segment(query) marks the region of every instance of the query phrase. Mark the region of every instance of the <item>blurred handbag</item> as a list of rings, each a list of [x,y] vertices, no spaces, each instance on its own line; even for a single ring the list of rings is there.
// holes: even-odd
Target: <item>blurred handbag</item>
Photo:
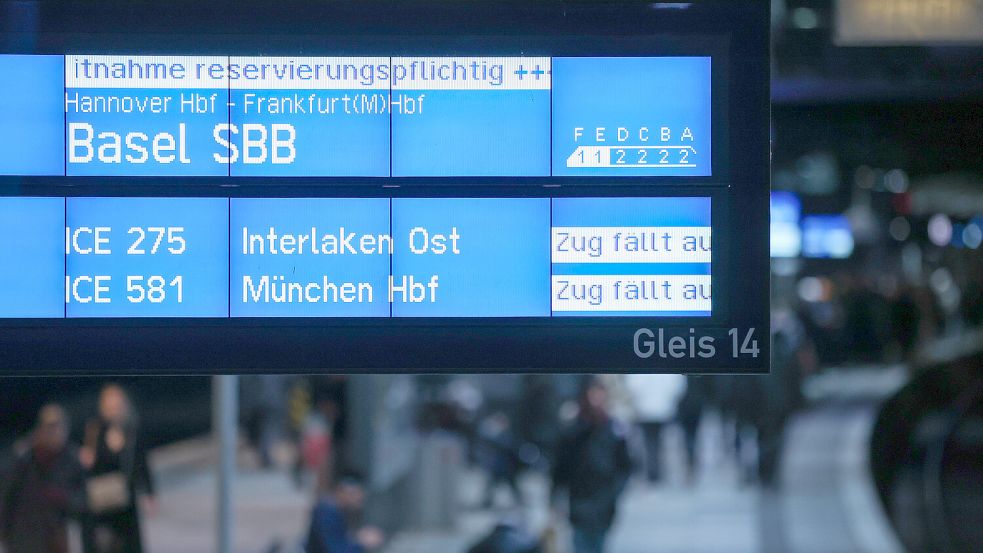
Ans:
[[[121,459],[122,470],[113,471],[102,474],[89,476],[86,482],[86,495],[89,512],[97,515],[125,510],[131,506],[131,498],[129,482],[127,472],[132,464],[132,439],[126,435],[126,442],[120,455]],[[90,423],[86,429],[85,445],[95,454],[98,450],[100,435],[99,425]]]
[[[86,484],[86,490],[89,510],[94,514],[101,514],[127,509],[130,505],[130,497],[127,476],[121,471],[116,471],[97,476],[90,477]]]

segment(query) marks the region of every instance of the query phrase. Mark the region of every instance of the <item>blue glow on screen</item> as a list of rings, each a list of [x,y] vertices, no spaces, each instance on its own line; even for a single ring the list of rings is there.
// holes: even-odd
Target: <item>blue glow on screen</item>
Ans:
[[[67,198],[67,224],[69,244],[66,267],[72,294],[67,294],[67,317],[228,317],[228,260],[228,198]]]
[[[216,140],[214,135],[219,125],[228,124],[228,89],[107,88],[67,88],[66,95],[65,133],[67,176],[228,176],[230,151],[227,145]],[[84,112],[87,100],[104,103],[96,113]],[[228,143],[232,139],[229,131],[218,128],[220,137]]]
[[[552,204],[553,240],[551,258],[553,316],[692,316],[711,316],[711,199],[703,197],[677,198],[554,198]]]
[[[711,59],[707,57],[565,58],[553,58],[552,124],[552,175],[675,176],[711,176]]]
[[[231,122],[240,130],[235,142],[240,155],[231,168],[231,176],[343,176],[386,177],[390,176],[390,118],[387,107],[389,91],[329,90],[273,90],[232,90]],[[352,112],[352,99],[364,97],[371,102],[373,113]],[[281,110],[296,111],[298,105],[304,112],[288,113],[270,113],[270,104]],[[247,131],[252,140],[261,145],[247,151],[245,141]]]
[[[0,55],[0,75],[4,75],[0,92],[0,175],[64,175],[64,107],[63,103],[64,81],[64,56]]]
[[[0,139],[0,174],[92,176],[305,176],[342,177],[623,176],[711,176],[711,57],[607,57],[353,58],[103,55],[36,56],[2,55],[0,72],[17,85],[0,90],[0,115],[8,131]]]
[[[437,274],[436,302],[426,295],[421,302],[398,301],[393,304],[393,317],[525,317],[549,315],[549,216],[550,202],[549,198],[507,199],[491,198],[469,199],[437,198],[419,199],[393,198],[393,233],[397,249],[393,259],[393,277],[400,283],[404,277],[425,285]],[[439,236],[446,237],[444,253],[438,253],[435,240]],[[411,250],[410,235],[415,231],[413,247],[417,253]],[[456,254],[453,237],[458,236]]]
[[[387,291],[391,251],[385,240],[389,234],[390,200],[386,198],[368,199],[231,199],[232,254],[231,271],[231,316],[239,317],[388,317],[390,313]]]
[[[0,318],[59,318],[64,316],[64,220],[65,198],[15,197],[1,197],[0,202]]]
[[[0,317],[420,317],[709,316],[711,312],[711,200],[707,198],[277,198],[0,198]],[[807,218],[806,224],[824,237],[847,229],[839,218]]]
[[[638,197],[634,198],[554,198],[553,203],[553,226],[707,226],[711,225],[710,199],[705,197],[653,198]]]
[[[411,98],[424,94],[424,112],[412,114],[394,113],[392,129],[393,176],[549,176],[550,106],[549,90],[417,90],[399,92]]]

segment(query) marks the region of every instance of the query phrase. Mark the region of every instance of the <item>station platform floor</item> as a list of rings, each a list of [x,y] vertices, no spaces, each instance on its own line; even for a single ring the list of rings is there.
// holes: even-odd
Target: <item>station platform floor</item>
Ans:
[[[880,509],[868,474],[867,443],[878,401],[903,378],[897,371],[865,376],[851,371],[829,373],[824,381],[811,382],[806,391],[812,406],[794,416],[787,430],[781,487],[772,491],[742,482],[735,461],[726,451],[725,426],[715,415],[706,416],[700,434],[701,466],[694,481],[688,482],[683,467],[681,432],[672,426],[665,434],[666,481],[654,486],[634,478],[626,492],[606,551],[614,553],[901,553],[901,548]],[[206,440],[154,453],[160,467],[159,513],[145,521],[145,540],[149,553],[209,553],[214,551],[214,498],[216,482]],[[481,508],[485,479],[478,471],[464,471],[460,479],[461,510],[454,528],[405,530],[391,537],[383,553],[464,553],[501,518],[519,512],[535,533],[549,525],[557,529],[558,553],[566,553],[569,531],[561,524],[552,524],[547,499],[548,482],[542,475],[529,474],[520,481],[526,501],[520,512],[510,505],[508,494],[501,490],[494,509]],[[235,553],[268,553],[279,544],[281,553],[298,553],[309,519],[310,493],[296,488],[285,472],[242,469],[238,474],[234,497],[236,513]]]

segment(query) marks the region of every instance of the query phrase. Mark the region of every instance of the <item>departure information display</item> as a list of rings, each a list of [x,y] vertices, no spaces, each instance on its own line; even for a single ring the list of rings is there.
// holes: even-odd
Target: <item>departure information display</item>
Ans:
[[[759,0],[672,2],[475,2],[471,0],[365,0],[355,3],[300,2],[279,9],[241,1],[216,8],[189,2],[162,11],[151,4],[25,3],[0,20],[0,374],[149,374],[240,372],[520,371],[766,372],[769,358],[769,7]]]
[[[427,317],[710,316],[711,312],[710,198],[230,198],[16,198],[0,198],[0,318],[183,317]]]
[[[0,100],[11,136],[34,146],[30,162],[25,162],[21,147],[0,149],[0,174],[91,176],[206,176],[415,177],[598,175],[623,176],[711,176],[711,57],[570,58],[558,57],[254,57],[106,55],[0,56],[0,75],[29,75],[29,92],[20,87],[0,87]]]

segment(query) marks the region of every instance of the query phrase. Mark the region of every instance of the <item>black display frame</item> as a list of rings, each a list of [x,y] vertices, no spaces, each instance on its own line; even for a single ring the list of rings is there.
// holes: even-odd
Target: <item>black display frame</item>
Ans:
[[[35,28],[9,34],[3,43],[3,53],[112,53],[224,55],[658,55],[710,55],[713,59],[713,168],[711,177],[316,178],[312,177],[0,177],[0,196],[423,197],[708,196],[712,201],[714,306],[712,317],[385,318],[193,319],[0,319],[0,375],[96,374],[189,374],[235,372],[624,372],[768,372],[769,324],[768,192],[769,162],[768,5],[762,0],[693,2],[687,7],[636,2],[491,3],[441,2],[280,3],[276,8],[248,3],[197,5],[180,3],[165,9],[151,4],[102,5],[40,4]],[[638,357],[634,337],[641,327],[683,337],[713,337],[718,352],[711,357]],[[742,340],[753,327],[759,354],[733,356],[730,346],[732,328]]]

